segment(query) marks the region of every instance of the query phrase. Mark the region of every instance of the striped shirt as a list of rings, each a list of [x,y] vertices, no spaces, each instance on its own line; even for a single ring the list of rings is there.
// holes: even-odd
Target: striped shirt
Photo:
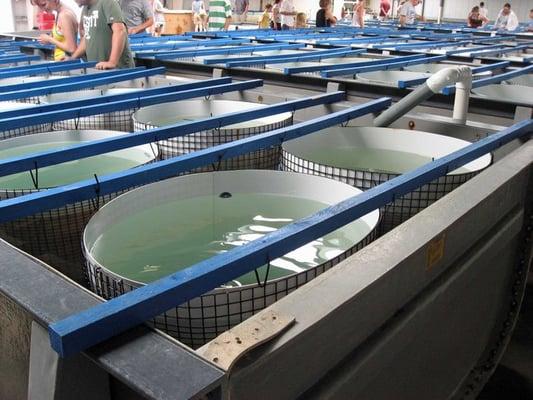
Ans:
[[[226,22],[226,19],[232,16],[231,8],[231,4],[229,0],[209,0],[209,24],[208,26],[210,30],[218,30],[223,29]]]

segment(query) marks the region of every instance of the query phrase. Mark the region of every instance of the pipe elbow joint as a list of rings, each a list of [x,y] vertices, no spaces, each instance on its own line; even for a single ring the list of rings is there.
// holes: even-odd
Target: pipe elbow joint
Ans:
[[[472,72],[469,66],[458,66],[444,69],[439,71],[426,80],[427,85],[433,93],[439,93],[444,87],[452,85],[457,83],[463,87],[467,88],[471,88],[472,76]]]

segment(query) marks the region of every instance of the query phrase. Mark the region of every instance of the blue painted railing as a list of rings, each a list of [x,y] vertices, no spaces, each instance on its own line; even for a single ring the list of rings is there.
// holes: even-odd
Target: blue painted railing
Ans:
[[[268,56],[261,55],[242,57],[228,57],[208,59],[203,60],[203,63],[208,65],[217,64],[227,64],[233,62],[246,62],[263,61],[268,58],[270,60],[274,60],[283,59],[288,60],[304,56],[305,55],[321,55],[342,54],[352,50],[351,49],[341,48],[334,48],[336,49],[318,50],[310,51],[302,52],[304,51],[296,52],[293,54],[287,54],[275,56]]]
[[[15,63],[26,62],[37,61],[41,59],[39,56],[35,56],[21,55],[13,56],[9,55],[11,56],[0,57],[0,65],[3,64],[10,64]]]
[[[209,49],[200,49],[191,51],[189,50],[179,50],[167,52],[146,52],[136,53],[136,58],[153,57],[156,59],[172,59],[211,56],[216,55],[227,55],[244,53],[259,54],[264,51],[289,50],[296,50],[305,47],[305,44],[275,44],[271,45],[238,46],[231,48]]]
[[[384,63],[368,66],[348,68],[336,69],[332,69],[321,71],[320,75],[327,78],[337,76],[342,76],[353,75],[359,73],[363,73],[367,72],[387,70],[398,69],[406,66],[413,65],[423,64],[441,61],[445,60],[448,57],[443,55],[441,56],[435,56],[399,62],[391,63]]]
[[[393,63],[427,58],[426,54],[417,54],[415,55],[405,56],[401,56],[386,58],[381,58],[377,60],[373,59],[367,61],[363,61],[347,63],[337,63],[333,65],[324,63],[326,65],[315,66],[293,67],[285,67],[283,73],[287,75],[308,72],[317,72],[325,70],[338,69],[367,66],[388,64]]]
[[[251,80],[242,82],[225,84],[156,95],[139,95],[133,98],[81,107],[77,106],[73,108],[53,111],[29,116],[24,116],[0,120],[0,131],[3,129],[14,129],[38,124],[51,123],[62,120],[71,119],[76,119],[89,116],[125,110],[137,109],[142,107],[200,97],[208,97],[212,95],[222,94],[234,91],[239,91],[248,90],[262,86],[263,80]]]
[[[265,57],[259,60],[251,61],[238,61],[228,62],[224,65],[228,67],[238,67],[258,65],[279,64],[290,62],[294,62],[317,61],[326,60],[330,58],[342,58],[366,53],[367,49],[360,49],[358,50],[347,50],[338,52],[323,54],[325,53],[317,51],[315,52],[302,53],[299,57],[291,57],[291,55],[285,56],[281,56]]]
[[[48,80],[49,85],[32,89],[18,90],[4,93],[0,93],[0,101],[5,101],[14,100],[31,97],[42,96],[50,94],[66,92],[112,84],[113,83],[121,82],[158,75],[164,72],[164,68],[152,68],[154,69],[136,70],[132,72],[125,70],[116,71],[117,73],[113,75],[100,78],[99,75],[104,73],[89,75],[95,79],[84,80],[80,79],[84,76],[74,77],[81,78],[77,81],[65,84],[58,84],[53,80]]]
[[[174,93],[203,88],[211,87],[228,84],[232,83],[232,78],[228,77],[222,77],[224,78],[210,79],[199,81],[193,81],[188,83],[150,88],[138,89],[117,94],[110,94],[84,99],[78,99],[74,100],[57,102],[48,104],[39,104],[27,109],[27,107],[5,111],[0,111],[0,131],[4,130],[9,128],[9,123],[14,123],[17,128],[33,125],[32,118],[39,118],[43,115],[55,111],[77,110],[95,105],[103,105],[126,100],[137,100],[143,98],[157,95]],[[14,118],[23,116],[28,117],[27,123],[21,122],[25,125],[20,125]]]
[[[145,144],[182,136],[189,134],[230,125],[286,112],[292,112],[314,106],[329,104],[344,100],[345,92],[338,91],[257,108],[218,116],[191,122],[186,122],[140,132],[130,133],[110,138],[74,146],[61,150],[49,151],[8,159],[0,160],[0,176],[26,171],[35,168],[36,164],[40,168],[65,162],[127,148],[138,145]],[[4,218],[15,217],[7,213],[3,214],[2,207],[4,203],[0,202],[0,221]],[[79,110],[84,112],[88,107]]]
[[[0,79],[3,79],[15,77],[30,76],[50,74],[61,72],[92,68],[96,65],[96,62],[81,62],[77,61],[53,62],[42,64],[35,64],[27,66],[15,67],[0,68]]]

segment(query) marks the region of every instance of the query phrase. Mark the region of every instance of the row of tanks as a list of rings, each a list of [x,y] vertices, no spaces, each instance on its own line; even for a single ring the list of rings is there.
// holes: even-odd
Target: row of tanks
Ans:
[[[76,203],[2,224],[0,235],[21,249],[41,259],[104,298],[112,298],[241,245],[248,243],[291,223],[468,145],[467,141],[421,131],[365,126],[346,126],[330,128],[265,149],[246,154],[169,179]],[[283,256],[214,290],[156,317],[151,324],[196,349],[296,289],[425,208],[491,165],[491,155],[486,155],[329,234]],[[0,178],[0,198],[5,199],[90,179],[98,181],[99,177],[286,127],[293,123],[293,113],[283,113],[91,157]],[[215,99],[195,99],[55,122],[52,131],[41,125],[33,131],[1,132],[0,159],[22,156],[139,131],[189,122],[264,106],[251,102]],[[23,103],[3,103],[2,108],[22,107],[124,92],[135,89],[110,87],[51,95]]]

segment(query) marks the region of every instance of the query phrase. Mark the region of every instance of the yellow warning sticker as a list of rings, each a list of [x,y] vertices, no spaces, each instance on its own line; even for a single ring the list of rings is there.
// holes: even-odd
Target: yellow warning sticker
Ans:
[[[444,255],[445,241],[445,234],[442,234],[430,242],[427,249],[427,262],[426,267],[428,271],[433,268],[435,264],[436,264],[442,259]]]

